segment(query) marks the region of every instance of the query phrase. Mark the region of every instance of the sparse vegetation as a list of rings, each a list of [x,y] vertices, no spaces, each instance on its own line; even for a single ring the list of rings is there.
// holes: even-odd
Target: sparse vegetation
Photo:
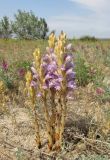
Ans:
[[[32,109],[33,106],[32,103],[25,92],[25,73],[30,69],[32,65],[33,57],[32,53],[34,52],[35,48],[40,48],[42,54],[44,54],[45,49],[48,44],[47,40],[36,40],[31,41],[21,40],[14,40],[10,39],[6,41],[2,39],[0,42],[0,110],[0,157],[2,160],[11,159],[36,159],[40,160],[47,159],[64,159],[95,160],[99,159],[104,160],[110,160],[110,71],[110,64],[109,66],[110,58],[109,54],[110,52],[110,41],[82,41],[76,40],[73,42],[71,41],[73,44],[72,52],[74,56],[75,69],[76,75],[76,79],[75,79],[77,86],[76,90],[74,92],[73,100],[69,101],[67,105],[68,106],[67,115],[63,137],[61,148],[60,152],[54,151],[48,153],[47,148],[47,136],[44,132],[46,128],[45,126],[42,105],[42,101],[40,100],[37,101],[35,108],[37,110],[40,129],[40,132],[42,143],[40,151],[37,149],[37,145],[35,139],[36,135],[34,121],[34,117],[35,115]],[[47,103],[50,105],[51,99],[48,99]],[[9,81],[14,86],[12,90]]]

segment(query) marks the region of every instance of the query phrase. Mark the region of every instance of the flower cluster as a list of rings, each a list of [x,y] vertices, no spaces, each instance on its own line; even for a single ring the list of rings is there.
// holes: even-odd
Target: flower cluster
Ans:
[[[58,72],[58,65],[56,59],[56,57],[54,53],[48,53],[45,55],[44,56],[42,60],[41,68],[43,73],[44,78],[44,82],[43,87],[45,89],[50,89],[54,91],[61,90],[61,87],[62,77]]]
[[[33,66],[31,67],[31,71],[28,71],[26,75],[26,86],[28,93],[29,97],[30,96],[33,103],[34,104],[36,103],[37,97],[41,97],[44,103],[45,118],[46,122],[48,137],[48,145],[50,150],[55,144],[55,148],[60,148],[61,146],[62,137],[64,129],[65,119],[66,115],[67,101],[69,98],[73,97],[73,92],[76,86],[75,83],[75,76],[73,58],[72,49],[72,45],[70,44],[67,45],[66,37],[65,33],[61,32],[61,33],[57,40],[53,32],[50,34],[48,44],[49,42],[49,47],[46,48],[46,52],[45,54],[41,54],[40,50],[38,47],[33,54],[34,58]],[[51,108],[48,112],[48,105],[47,100],[50,95],[51,107]],[[55,101],[55,99],[60,99],[58,103],[58,107]],[[37,137],[39,137],[40,137],[38,133],[37,131]],[[38,138],[38,142],[40,143],[40,138]],[[38,126],[37,124],[37,128],[39,128]],[[35,123],[38,124],[38,122]],[[59,112],[60,109],[60,114]]]
[[[64,63],[62,67],[62,71],[64,75],[66,84],[66,87],[65,88],[67,93],[67,97],[70,98],[72,97],[73,90],[76,88],[75,79],[74,65],[73,60],[73,56],[70,52],[69,55],[67,52],[64,56]]]

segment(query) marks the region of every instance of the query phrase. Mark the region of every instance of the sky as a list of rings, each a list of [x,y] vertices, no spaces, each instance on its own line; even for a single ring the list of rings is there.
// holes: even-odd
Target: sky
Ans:
[[[80,37],[86,35],[94,36],[100,38],[110,38],[110,0],[0,0],[0,18],[4,17],[2,16],[7,16],[11,19],[13,19],[14,15],[17,11],[19,9],[23,10],[28,11],[32,10],[35,14],[36,16],[45,18],[49,27],[49,31],[55,30],[58,35],[61,30],[65,31],[70,38],[75,38]]]

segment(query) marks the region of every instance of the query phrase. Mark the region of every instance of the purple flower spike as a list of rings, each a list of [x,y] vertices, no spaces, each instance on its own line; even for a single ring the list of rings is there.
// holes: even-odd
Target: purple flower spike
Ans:
[[[54,52],[50,53],[52,54],[47,54],[43,57],[42,61],[43,60],[41,65],[43,73],[44,73],[45,81],[44,86],[43,84],[43,89],[51,89],[56,90],[56,91],[61,89],[61,83],[62,79],[61,75],[58,74],[58,67],[56,59],[56,56]]]

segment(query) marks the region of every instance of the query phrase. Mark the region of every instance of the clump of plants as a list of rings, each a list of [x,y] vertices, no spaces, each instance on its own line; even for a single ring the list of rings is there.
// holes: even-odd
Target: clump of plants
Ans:
[[[38,47],[33,54],[34,58],[33,66],[32,66],[30,71],[27,72],[26,77],[26,90],[28,94],[32,101],[33,107],[33,111],[35,115],[36,140],[37,144],[40,149],[42,141],[41,143],[39,124],[38,117],[38,115],[36,105],[38,103],[39,99],[42,101],[43,107],[44,112],[43,112],[42,116],[45,115],[45,121],[48,140],[48,146],[49,150],[57,150],[61,149],[63,135],[65,123],[67,112],[67,104],[69,100],[73,97],[73,92],[76,87],[75,83],[75,79],[74,64],[73,59],[72,46],[71,44],[67,44],[66,34],[62,31],[60,35],[57,40],[54,33],[50,34],[48,42],[49,46],[46,49],[45,54],[41,54],[40,50]],[[40,109],[42,108],[41,106]]]
[[[2,60],[2,62],[0,68],[0,80],[4,82],[5,86],[9,89],[13,89],[14,87],[13,77],[13,73],[9,71],[10,69],[9,70],[9,65],[7,61],[6,60]]]

